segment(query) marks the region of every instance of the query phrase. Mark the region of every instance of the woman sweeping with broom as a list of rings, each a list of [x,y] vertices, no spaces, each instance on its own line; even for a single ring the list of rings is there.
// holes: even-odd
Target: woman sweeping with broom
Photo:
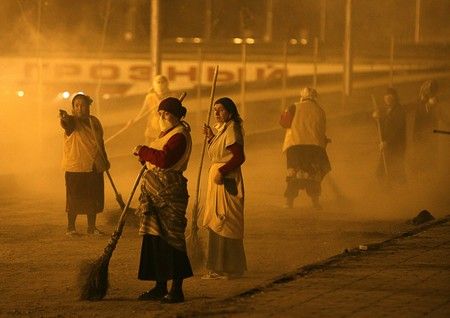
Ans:
[[[161,101],[158,108],[161,133],[157,139],[150,143],[149,147],[140,145],[135,148],[133,152],[138,157],[140,162],[146,164],[148,169],[142,178],[139,211],[143,214],[139,232],[143,237],[138,278],[142,280],[150,280],[156,282],[155,286],[138,297],[139,300],[154,300],[166,303],[177,303],[185,301],[182,289],[183,279],[193,276],[191,266],[186,251],[185,230],[187,223],[185,215],[188,202],[187,181],[183,176],[188,164],[192,145],[189,125],[181,119],[186,115],[186,110],[179,99],[170,97]],[[172,285],[169,292],[167,288],[167,280],[172,280]]]
[[[205,124],[203,131],[208,141],[208,154],[211,160],[211,165],[208,178],[208,187],[203,225],[208,228],[209,233],[208,254],[206,267],[210,271],[201,279],[216,279],[240,277],[246,269],[246,260],[243,243],[244,221],[244,188],[242,175],[240,166],[245,162],[244,147],[244,142],[242,122],[235,104],[230,98],[225,97],[217,100],[214,104],[214,114],[217,122],[215,135],[209,126]]]

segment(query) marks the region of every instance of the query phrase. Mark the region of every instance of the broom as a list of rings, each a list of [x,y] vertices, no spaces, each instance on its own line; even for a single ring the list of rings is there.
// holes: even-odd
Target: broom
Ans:
[[[189,258],[193,267],[195,268],[199,268],[203,266],[204,258],[204,253],[200,239],[198,235],[198,218],[200,210],[199,201],[199,194],[203,162],[206,146],[207,141],[207,137],[205,136],[202,149],[199,168],[196,185],[195,200],[192,208],[191,217],[192,215],[191,222],[190,232],[187,237],[187,247],[189,254]],[[210,103],[207,118],[207,125],[210,125],[210,120],[214,99],[215,90],[217,81],[219,65],[218,64],[215,68],[211,90],[210,99]]]
[[[114,250],[115,250],[117,243],[121,236],[129,210],[128,208],[131,202],[137,187],[146,168],[145,164],[140,171],[135,181],[131,192],[127,202],[123,209],[116,229],[112,235],[110,240],[103,253],[99,258],[93,261],[86,261],[81,264],[80,272],[78,278],[81,290],[80,296],[80,300],[91,300],[91,301],[103,299],[107,292],[108,286],[108,268],[110,259]]]
[[[389,175],[388,168],[386,160],[385,151],[384,149],[381,149],[381,153],[383,164],[383,166],[387,182],[389,182]],[[378,138],[380,143],[384,142],[383,141],[382,136],[380,119],[378,117],[376,118],[375,118],[377,125]],[[378,106],[375,98],[373,94],[371,96],[373,105],[375,110],[375,111],[379,111],[379,107]]]

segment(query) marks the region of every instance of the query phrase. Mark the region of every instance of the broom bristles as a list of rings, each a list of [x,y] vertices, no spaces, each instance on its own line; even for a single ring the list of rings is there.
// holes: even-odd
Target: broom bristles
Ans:
[[[191,228],[187,238],[187,245],[188,255],[192,266],[194,270],[198,269],[202,269],[204,267],[205,255],[202,243],[200,238],[198,234],[198,227],[196,223],[197,217],[194,217],[199,215],[200,209],[198,204],[194,204],[191,215],[193,216],[191,223]]]
[[[86,261],[82,263],[80,268],[79,281],[81,286],[80,300],[86,300],[95,301],[100,300],[104,298],[107,292],[109,286],[108,273],[108,269],[110,257],[106,257],[103,255],[96,260],[92,261]]]
[[[110,259],[120,237],[121,233],[116,231],[113,234],[109,243],[104,250],[104,253],[97,259],[93,261],[91,260],[85,261],[81,264],[78,279],[81,291],[80,294],[80,300],[88,300],[93,301],[102,300],[106,295],[109,285],[109,279],[108,270]]]

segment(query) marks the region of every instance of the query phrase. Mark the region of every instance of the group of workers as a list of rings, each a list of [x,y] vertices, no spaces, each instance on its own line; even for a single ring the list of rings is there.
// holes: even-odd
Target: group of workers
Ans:
[[[186,213],[188,202],[187,180],[182,173],[187,169],[192,147],[192,143],[189,124],[183,120],[187,111],[178,98],[172,97],[165,76],[156,76],[152,90],[146,97],[144,105],[138,115],[127,124],[130,125],[149,113],[146,134],[146,145],[137,145],[132,152],[147,169],[142,177],[138,213],[142,216],[139,230],[142,240],[138,279],[156,281],[155,286],[139,296],[138,300],[157,300],[166,303],[177,303],[185,301],[182,289],[183,280],[193,275],[186,248],[185,232],[187,224]],[[230,98],[224,97],[214,101],[213,110],[216,121],[214,128],[205,124],[203,128],[211,164],[209,172],[203,225],[209,229],[209,238],[207,262],[208,273],[202,279],[219,279],[240,277],[247,268],[243,242],[244,224],[244,188],[241,167],[245,160],[242,120],[235,104]],[[95,215],[103,211],[104,197],[103,174],[110,166],[104,145],[102,127],[99,120],[90,113],[91,97],[78,93],[72,100],[72,115],[62,112],[60,118],[64,133],[63,167],[65,171],[66,189],[66,210],[68,218],[67,235],[79,235],[74,226],[77,214],[88,214],[88,234],[104,234],[95,225]],[[167,288],[167,280],[172,280],[171,289]]]
[[[177,303],[185,301],[182,289],[183,280],[193,275],[186,247],[185,231],[187,225],[186,212],[188,201],[187,181],[182,173],[187,169],[192,147],[192,142],[189,124],[183,120],[188,111],[179,99],[172,96],[166,77],[160,75],[155,77],[152,90],[146,97],[143,107],[134,119],[128,121],[129,126],[148,114],[148,123],[145,133],[146,145],[137,145],[132,152],[147,169],[142,178],[138,212],[142,215],[139,230],[142,240],[138,279],[156,281],[154,287],[138,296],[138,300],[157,300],[166,303]],[[212,127],[204,123],[203,129],[211,165],[209,170],[205,209],[202,224],[208,231],[208,250],[206,266],[208,272],[202,279],[220,279],[241,277],[247,268],[243,242],[244,230],[244,188],[241,166],[245,162],[243,123],[235,103],[227,96],[214,101],[213,110],[217,124]],[[78,93],[72,100],[72,116],[62,111],[60,120],[64,131],[63,167],[65,171],[66,191],[67,235],[79,235],[75,227],[76,214],[87,214],[89,234],[105,234],[96,227],[96,214],[103,210],[104,200],[103,174],[110,166],[104,144],[102,125],[96,117],[90,114],[91,97]],[[325,146],[331,141],[326,134],[326,115],[317,100],[317,91],[307,86],[301,90],[299,102],[292,105],[283,112],[280,123],[286,130],[283,148],[287,158],[286,199],[286,207],[292,208],[299,191],[303,188],[310,197],[314,208],[321,209],[319,201],[322,180],[331,169]],[[374,117],[380,124],[380,146],[384,159],[379,170],[398,180],[404,180],[403,161],[405,146],[405,110],[399,103],[396,91],[390,87],[384,96],[385,106],[374,112]],[[436,88],[433,82],[425,87],[417,105],[417,139],[421,138],[420,131],[428,128],[427,114],[436,102]],[[166,283],[170,280],[172,284],[169,291]]]
[[[387,88],[383,98],[384,104],[373,112],[373,118],[377,121],[380,138],[379,142],[380,158],[377,170],[377,175],[384,185],[392,186],[404,184],[406,180],[406,155],[408,144],[408,127],[411,126],[412,143],[411,152],[414,154],[410,166],[416,182],[422,183],[436,172],[438,148],[437,137],[432,133],[439,125],[439,121],[446,122],[446,117],[439,104],[437,97],[438,88],[436,80],[427,80],[421,85],[418,99],[412,103],[406,104],[400,103],[397,91],[392,87]]]

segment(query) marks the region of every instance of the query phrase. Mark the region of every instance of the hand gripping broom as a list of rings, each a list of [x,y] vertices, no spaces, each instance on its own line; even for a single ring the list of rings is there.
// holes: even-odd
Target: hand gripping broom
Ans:
[[[187,249],[189,253],[189,258],[194,269],[195,268],[199,268],[203,266],[204,257],[204,253],[200,239],[198,235],[198,218],[200,210],[199,201],[199,194],[203,161],[204,158],[207,140],[207,137],[205,136],[203,144],[198,173],[196,183],[195,200],[192,208],[191,219],[191,224],[190,231],[187,237]],[[210,119],[214,100],[215,91],[219,68],[218,64],[215,68],[211,90],[209,108],[207,118],[207,125],[211,124],[210,123]]]
[[[131,202],[137,187],[146,168],[145,164],[141,169],[135,181],[131,192],[127,202],[123,209],[116,229],[112,235],[110,240],[103,253],[99,258],[93,261],[85,261],[81,266],[78,278],[81,290],[80,296],[80,300],[91,300],[91,301],[103,299],[107,292],[108,286],[108,268],[110,259],[114,250],[115,250],[117,243],[121,236],[129,210],[128,208]]]

